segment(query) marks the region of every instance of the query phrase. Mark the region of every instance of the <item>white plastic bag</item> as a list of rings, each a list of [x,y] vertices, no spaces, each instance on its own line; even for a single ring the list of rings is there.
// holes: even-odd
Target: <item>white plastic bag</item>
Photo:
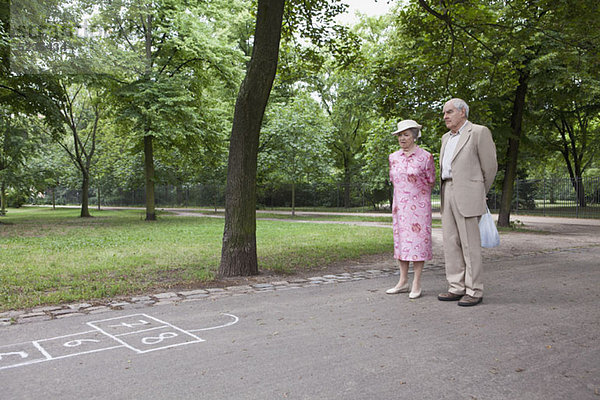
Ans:
[[[498,246],[500,243],[500,239],[498,231],[489,209],[487,209],[487,212],[481,216],[479,223],[479,227],[481,240],[481,246],[485,248],[492,248]]]

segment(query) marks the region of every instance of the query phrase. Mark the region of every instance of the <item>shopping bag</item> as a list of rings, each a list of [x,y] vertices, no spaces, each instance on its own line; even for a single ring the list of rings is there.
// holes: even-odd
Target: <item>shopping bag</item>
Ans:
[[[481,240],[481,246],[485,248],[492,248],[498,246],[500,243],[500,239],[498,231],[492,216],[488,208],[487,212],[481,216],[479,223],[480,236]]]

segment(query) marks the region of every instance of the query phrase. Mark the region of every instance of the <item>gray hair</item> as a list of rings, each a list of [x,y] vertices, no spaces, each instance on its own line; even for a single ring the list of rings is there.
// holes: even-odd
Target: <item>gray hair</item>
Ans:
[[[406,130],[409,130],[412,134],[415,141],[419,138],[419,136],[420,130],[417,128],[410,128]]]
[[[467,117],[468,119],[469,111],[469,107],[467,103],[463,100],[459,98],[455,98],[450,100],[451,104],[458,110],[464,110],[465,112],[465,117]]]

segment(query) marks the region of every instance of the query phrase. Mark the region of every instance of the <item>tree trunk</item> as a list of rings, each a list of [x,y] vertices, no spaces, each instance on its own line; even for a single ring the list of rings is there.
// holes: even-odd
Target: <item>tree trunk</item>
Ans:
[[[155,180],[155,175],[153,157],[153,147],[152,136],[144,136],[144,152],[145,174],[146,211],[146,221],[156,221],[155,204],[155,192],[154,188]]]
[[[156,221],[155,204],[155,173],[153,157],[153,137],[149,135],[150,127],[150,119],[147,115],[145,123],[144,150],[145,178],[146,210],[146,221]],[[153,15],[145,15],[143,18],[143,25],[145,41],[145,59],[146,63],[145,78],[149,79],[151,75],[153,62],[152,47]],[[146,103],[146,109],[150,110],[150,105]]]
[[[89,189],[90,179],[88,173],[84,172],[82,175],[82,185],[81,206],[81,210],[80,217],[85,218],[90,218],[91,216],[89,209]]]
[[[0,216],[5,216],[7,211],[6,196],[6,186],[4,181],[2,181],[0,188]]]
[[[576,193],[577,203],[578,201],[578,206],[581,207],[585,208],[587,205],[585,197],[585,193],[583,179],[581,176],[571,177],[571,182],[573,186]]]
[[[285,0],[258,0],[254,45],[246,76],[240,88],[236,102],[229,151],[225,213],[225,222],[221,260],[219,270],[219,276],[245,276],[258,274],[258,267],[256,251],[256,177],[257,157],[260,129],[265,109],[276,73]]]
[[[510,225],[510,214],[515,180],[517,176],[517,166],[519,145],[522,132],[522,124],[525,105],[525,101],[528,88],[529,72],[520,69],[519,83],[515,95],[515,99],[513,105],[513,111],[511,117],[511,126],[512,134],[509,140],[507,158],[503,183],[498,222],[498,226],[507,227]]]

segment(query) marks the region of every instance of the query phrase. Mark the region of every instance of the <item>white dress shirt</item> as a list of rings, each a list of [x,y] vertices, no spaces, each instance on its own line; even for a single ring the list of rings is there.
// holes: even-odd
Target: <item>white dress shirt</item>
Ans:
[[[468,121],[466,121],[457,132],[455,135],[451,133],[450,137],[447,142],[445,148],[442,161],[442,171],[441,176],[442,180],[452,179],[451,162],[457,145],[460,137],[461,130],[464,128]]]

